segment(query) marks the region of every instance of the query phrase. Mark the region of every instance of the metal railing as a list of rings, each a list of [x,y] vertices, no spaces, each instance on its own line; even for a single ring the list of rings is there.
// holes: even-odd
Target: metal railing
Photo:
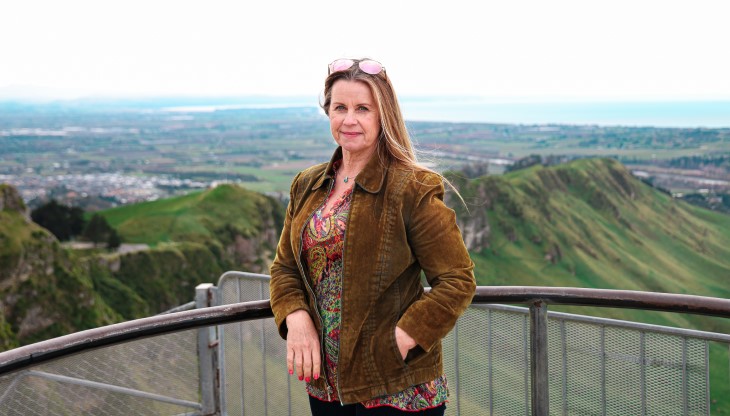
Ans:
[[[730,335],[682,329],[546,311],[547,304],[606,306],[713,315],[730,317],[730,300],[693,296],[612,290],[532,287],[479,287],[471,306],[444,341],[444,364],[451,391],[447,415],[503,415],[548,414],[643,415],[647,414],[680,415],[710,414],[708,342],[730,345]],[[272,321],[225,325],[219,335],[226,351],[233,350],[240,354],[226,353],[221,359],[225,406],[230,414],[293,414],[290,409],[308,408],[301,383],[292,383],[285,369],[285,344],[280,339]],[[220,303],[234,304],[268,297],[268,276],[233,272],[224,274],[215,290]],[[489,303],[527,303],[531,307],[523,308]],[[730,372],[725,371],[726,380],[730,379]]]
[[[673,415],[710,415],[710,342],[730,345],[730,335],[650,325],[546,311],[549,304],[605,306],[696,313],[730,318],[730,299],[626,291],[535,287],[479,287],[473,303],[443,343],[445,371],[450,382],[449,415],[574,415]],[[307,414],[307,398],[301,383],[292,383],[285,366],[285,343],[278,336],[267,300],[268,296],[268,276],[231,272],[224,274],[217,285],[202,285],[197,288],[196,304],[200,309],[180,311],[90,330],[0,353],[0,415],[65,414],[256,415]],[[490,303],[529,304],[528,309]]]

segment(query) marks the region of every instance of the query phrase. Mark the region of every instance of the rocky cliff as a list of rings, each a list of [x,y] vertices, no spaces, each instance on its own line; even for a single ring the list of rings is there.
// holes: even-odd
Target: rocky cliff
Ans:
[[[15,189],[6,185],[0,185],[0,240],[0,307],[2,314],[0,321],[1,348],[5,349],[18,345],[72,332],[79,329],[106,324],[119,319],[119,315],[106,306],[95,291],[90,277],[78,271],[75,264],[61,247],[53,235],[30,220],[25,205]]]

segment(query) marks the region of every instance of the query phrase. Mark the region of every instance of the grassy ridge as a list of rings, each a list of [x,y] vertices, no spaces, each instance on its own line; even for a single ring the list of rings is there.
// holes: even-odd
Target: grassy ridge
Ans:
[[[456,205],[462,225],[479,216],[485,216],[491,230],[488,240],[471,253],[478,264],[476,271],[481,284],[518,285],[544,285],[626,289],[730,297],[730,287],[725,282],[730,273],[730,216],[709,211],[676,200],[636,180],[616,161],[605,159],[586,159],[551,168],[537,167],[499,177],[486,177],[468,181],[463,178],[452,177],[465,199],[472,204],[469,215]]]
[[[188,194],[184,196],[120,207],[100,212],[121,235],[125,242],[155,245],[160,243],[178,241],[201,242],[224,239],[228,237],[220,233],[234,231],[246,237],[253,236],[269,225],[267,221],[273,217],[276,226],[281,224],[282,213],[278,203],[263,195],[234,185],[221,185],[214,188]]]
[[[125,318],[137,318],[168,309],[191,299],[196,285],[205,282],[213,283],[226,269],[251,270],[266,262],[267,253],[273,252],[276,235],[283,222],[283,207],[276,201],[262,194],[250,191],[235,185],[225,184],[206,190],[172,198],[125,206],[99,212],[120,234],[126,243],[148,244],[153,249],[118,255],[106,256],[102,262],[112,266],[96,267],[95,276],[103,279],[99,284],[108,302],[116,307]],[[124,290],[119,289],[120,282]]]

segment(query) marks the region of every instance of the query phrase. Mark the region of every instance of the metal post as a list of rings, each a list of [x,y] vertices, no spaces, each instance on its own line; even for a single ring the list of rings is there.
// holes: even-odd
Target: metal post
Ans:
[[[531,393],[530,386],[531,360],[530,351],[531,353],[530,340],[531,335],[528,327],[532,324],[528,322],[530,316],[524,316],[522,324],[523,358],[524,378],[523,383],[524,399],[525,407],[524,405],[525,416],[530,416],[531,406],[530,401]]]
[[[687,356],[688,352],[688,342],[687,337],[682,337],[682,363],[681,367],[682,371],[682,397],[683,415],[689,415],[688,400],[688,385],[689,381]]]
[[[561,320],[560,324],[561,341],[562,351],[562,412],[563,416],[568,416],[568,395],[567,391],[568,379],[568,373],[567,369],[568,365],[567,343],[566,326],[565,320]]]
[[[454,386],[456,399],[456,414],[461,416],[460,401],[460,384],[459,361],[459,354],[458,331],[458,325],[459,327],[458,320],[454,327],[453,333],[454,345],[454,360],[455,382]]]
[[[488,376],[489,406],[489,415],[493,416],[494,412],[494,400],[493,379],[493,370],[494,364],[492,355],[493,347],[493,340],[492,329],[493,325],[492,316],[492,310],[490,309],[486,312],[488,312],[488,355],[488,363],[489,367]]]
[[[216,327],[218,341],[215,353],[216,360],[215,365],[217,372],[216,378],[218,391],[218,403],[220,416],[228,416],[227,410],[226,397],[227,397],[226,388],[226,377],[225,370],[226,366],[225,361],[225,347],[224,343],[225,337],[223,324]],[[219,306],[223,304],[223,296],[221,287],[213,286],[213,306]]]
[[[265,416],[268,416],[268,385],[266,359],[267,354],[266,345],[265,320],[260,320],[260,345],[261,349],[262,371],[262,377],[264,408],[264,412]],[[259,299],[264,299],[264,285],[263,281],[259,281]]]
[[[530,338],[531,360],[531,368],[532,416],[547,416],[549,412],[548,375],[547,310],[547,305],[545,301],[537,300],[530,304]]]
[[[705,411],[705,415],[709,416],[711,413],[711,405],[710,382],[710,370],[709,364],[710,366],[709,357],[709,342],[704,341],[705,362],[704,363],[706,371],[705,370],[706,401],[705,405],[706,407]]]
[[[219,410],[217,404],[218,393],[217,388],[215,362],[216,349],[215,348],[215,327],[203,327],[198,330],[198,357],[199,365],[202,415],[217,415]],[[213,284],[205,283],[197,286],[195,300],[196,304],[196,308],[203,308],[211,306],[211,300]]]
[[[641,416],[645,416],[647,413],[647,403],[646,370],[647,363],[646,360],[646,346],[645,333],[643,330],[640,334],[640,375],[641,411]]]
[[[606,361],[605,338],[605,332],[606,328],[602,325],[600,328],[600,357],[601,367],[600,371],[601,393],[601,412],[602,416],[606,416],[607,408],[606,368],[607,364]]]
[[[239,366],[240,382],[241,390],[239,395],[240,399],[241,416],[246,416],[245,396],[246,397],[244,363],[245,362],[244,351],[244,322],[238,322],[238,344],[239,358],[238,356]],[[242,291],[241,287],[243,280],[238,280],[237,287],[237,302],[242,302]]]

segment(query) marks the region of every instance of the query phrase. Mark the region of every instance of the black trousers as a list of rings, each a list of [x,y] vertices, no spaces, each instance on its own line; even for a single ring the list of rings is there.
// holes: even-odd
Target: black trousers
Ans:
[[[417,412],[410,412],[404,411],[388,406],[382,406],[369,409],[358,403],[357,404],[341,405],[339,401],[327,402],[309,396],[310,405],[311,411],[313,416],[396,416],[411,415],[434,416],[443,416],[446,408],[445,403],[434,408],[427,409]]]

